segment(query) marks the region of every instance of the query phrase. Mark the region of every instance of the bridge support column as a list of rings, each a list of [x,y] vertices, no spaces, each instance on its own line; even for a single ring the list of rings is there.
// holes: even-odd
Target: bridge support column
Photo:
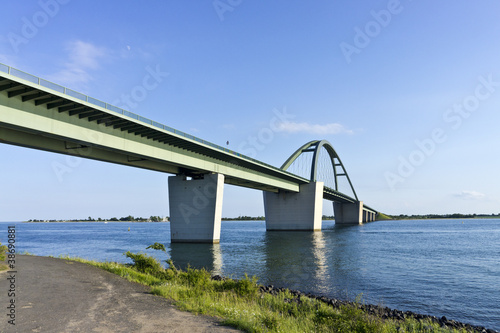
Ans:
[[[369,211],[364,210],[363,213],[363,222],[372,222],[376,220],[376,213]]]
[[[365,216],[366,211],[363,210],[363,201],[358,201],[354,203],[342,203],[334,202],[333,204],[334,208],[335,224],[361,224],[366,221]]]
[[[320,231],[322,226],[323,187],[323,182],[312,182],[312,183],[300,185],[299,193],[280,191],[279,193],[263,192],[266,224],[267,231],[276,230],[293,230],[316,231]]]
[[[222,206],[224,179],[224,175],[220,174],[206,174],[203,179],[197,179],[187,180],[185,176],[172,176],[168,178],[169,191],[171,243],[185,242],[194,243],[219,243],[220,239]]]

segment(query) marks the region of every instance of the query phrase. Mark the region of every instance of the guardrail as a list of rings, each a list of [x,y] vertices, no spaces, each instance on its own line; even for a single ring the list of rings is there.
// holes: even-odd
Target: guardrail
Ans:
[[[302,177],[255,159],[215,144],[194,136],[154,121],[131,112],[99,100],[54,83],[4,64],[0,63],[0,71],[16,77],[44,87],[69,96],[97,106],[124,116],[155,127],[206,145],[211,147],[256,163],[287,174],[300,178]],[[303,179],[307,181],[304,177]]]

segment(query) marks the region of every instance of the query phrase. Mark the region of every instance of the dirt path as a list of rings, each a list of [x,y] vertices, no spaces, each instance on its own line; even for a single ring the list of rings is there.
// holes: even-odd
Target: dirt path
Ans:
[[[26,256],[17,256],[17,273],[15,273],[15,326],[8,323],[9,304],[11,297],[7,296],[11,285],[8,272],[0,272],[0,332],[124,332],[240,332],[223,326],[211,318],[179,311],[165,299],[149,294],[147,287],[128,281],[106,271],[84,264],[46,257]]]

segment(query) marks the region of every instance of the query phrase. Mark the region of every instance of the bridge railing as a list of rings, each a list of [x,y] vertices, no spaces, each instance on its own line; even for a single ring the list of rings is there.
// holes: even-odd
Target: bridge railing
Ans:
[[[139,115],[115,106],[62,86],[28,73],[22,71],[4,64],[0,63],[0,71],[41,86],[97,106],[135,120],[158,128],[209,146],[216,149],[265,166],[279,171],[285,173],[301,178],[301,177],[261,161],[252,158],[221,146],[207,141],[184,132],[170,127]]]

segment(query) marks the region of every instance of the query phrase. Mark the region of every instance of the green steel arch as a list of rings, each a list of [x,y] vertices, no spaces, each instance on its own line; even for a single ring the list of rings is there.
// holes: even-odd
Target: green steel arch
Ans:
[[[313,159],[311,169],[310,181],[313,182],[317,181],[317,172],[319,153],[320,150],[323,146],[328,153],[332,164],[334,176],[335,184],[335,191],[338,191],[338,177],[346,177],[353,193],[357,201],[359,201],[357,195],[349,177],[345,168],[338,155],[331,144],[326,140],[315,140],[307,143],[302,146],[293,153],[285,162],[281,167],[282,170],[286,171],[290,166],[302,153],[309,152],[313,152]],[[337,167],[341,167],[341,172],[337,172]]]

